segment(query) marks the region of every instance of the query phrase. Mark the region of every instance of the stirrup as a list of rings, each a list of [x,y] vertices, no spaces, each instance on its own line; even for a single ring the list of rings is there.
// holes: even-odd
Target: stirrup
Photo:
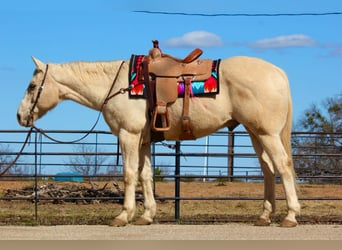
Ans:
[[[157,102],[157,106],[155,108],[153,112],[152,123],[152,129],[155,131],[161,132],[165,132],[169,130],[171,127],[171,125],[169,119],[169,115],[168,110],[166,106],[167,104],[163,102]],[[157,127],[157,118],[160,117],[161,119],[162,124],[161,127]],[[165,121],[165,126],[163,126],[163,122]]]

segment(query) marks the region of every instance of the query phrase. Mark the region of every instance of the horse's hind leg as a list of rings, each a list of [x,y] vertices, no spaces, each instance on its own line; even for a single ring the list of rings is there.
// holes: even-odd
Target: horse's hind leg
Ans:
[[[250,135],[255,151],[257,155],[263,172],[264,180],[264,193],[263,212],[255,223],[256,226],[269,226],[271,223],[271,216],[273,212],[274,214],[275,208],[275,185],[274,170],[273,165],[270,159],[255,135],[250,131],[246,128]]]
[[[134,223],[137,225],[147,225],[151,224],[156,213],[156,203],[154,197],[152,185],[153,183],[153,179],[151,167],[150,148],[150,143],[142,144],[140,152],[139,175],[140,181],[143,189],[144,199],[144,210],[145,208],[144,214]]]
[[[260,142],[263,146],[269,157],[270,157],[273,164],[280,176],[282,181],[285,193],[288,210],[288,214],[287,215],[281,224],[281,226],[286,227],[293,227],[297,225],[297,222],[295,217],[300,211],[300,206],[297,195],[296,191],[295,178],[293,169],[292,160],[287,154],[281,141],[280,136],[274,135],[261,135],[257,137],[260,138]]]

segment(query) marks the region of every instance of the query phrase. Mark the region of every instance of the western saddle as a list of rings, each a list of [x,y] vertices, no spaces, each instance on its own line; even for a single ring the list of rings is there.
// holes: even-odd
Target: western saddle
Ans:
[[[196,139],[192,132],[189,111],[190,97],[192,93],[191,81],[202,81],[206,80],[211,76],[212,60],[198,60],[203,51],[198,48],[194,49],[190,54],[183,59],[176,58],[172,56],[162,53],[157,40],[153,40],[153,48],[150,50],[148,55],[144,57],[142,71],[143,78],[145,82],[147,91],[147,95],[149,102],[149,107],[151,114],[151,126],[153,131],[158,132],[165,132],[169,130],[171,126],[168,109],[168,104],[175,102],[178,97],[178,83],[184,83],[183,111],[182,114],[182,130],[179,139],[182,140],[187,140]]]

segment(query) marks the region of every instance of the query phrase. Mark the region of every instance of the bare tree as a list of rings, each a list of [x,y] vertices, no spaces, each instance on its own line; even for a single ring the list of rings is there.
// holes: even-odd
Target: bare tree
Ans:
[[[14,157],[12,154],[13,152],[8,145],[0,145],[0,172],[1,172],[13,161]],[[17,162],[10,168],[6,174],[22,174],[25,172],[23,168],[16,163],[20,163],[18,159]]]
[[[299,156],[294,159],[296,171],[298,175],[311,176],[323,176],[327,175],[334,176],[338,176],[342,174],[342,161],[341,157],[342,149],[342,138],[341,134],[333,134],[337,132],[342,132],[342,92],[341,94],[325,99],[321,105],[313,104],[307,109],[299,120],[295,127],[295,131],[314,132],[318,133],[314,135],[294,135],[292,141],[294,154]]]
[[[81,153],[80,155],[76,155],[69,158],[69,162],[67,163],[70,167],[71,170],[87,176],[93,175],[97,175],[99,172],[102,165],[104,165],[107,160],[107,157],[102,155],[98,155],[94,147],[84,144],[82,144],[77,146],[75,151],[77,151],[77,153]]]

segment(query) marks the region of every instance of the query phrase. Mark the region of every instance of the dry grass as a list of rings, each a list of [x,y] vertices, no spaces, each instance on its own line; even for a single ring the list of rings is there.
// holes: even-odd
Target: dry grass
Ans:
[[[180,218],[179,223],[195,223],[233,221],[240,221],[252,223],[256,219],[262,208],[262,200],[182,200],[180,203]],[[78,205],[74,203],[55,204],[49,203],[38,203],[38,224],[43,225],[70,224],[107,224],[121,211],[121,203],[105,202],[98,204]],[[253,197],[258,199],[263,197],[263,183],[249,183],[235,182],[231,183],[205,182],[181,182],[181,197],[227,197],[234,198]],[[302,212],[298,218],[301,223],[342,223],[342,200],[301,200]],[[0,225],[8,224],[31,225],[36,223],[35,218],[35,204],[27,201],[0,201]],[[319,185],[303,184],[299,185],[301,198],[324,197],[342,197],[342,190],[340,185]],[[158,201],[158,207],[156,221],[160,223],[174,221],[174,201],[170,200],[165,201]],[[155,189],[156,194],[161,197],[170,197],[174,196],[174,182],[157,182]],[[32,182],[4,182],[3,180],[0,184],[0,196],[7,188],[14,189],[33,184]],[[286,202],[283,200],[276,200],[277,210],[274,216],[274,221],[280,221],[286,212]],[[276,190],[277,198],[284,198],[284,194],[281,185],[277,185]],[[143,212],[143,206],[141,202],[137,202],[137,217]],[[103,186],[103,182],[98,185]],[[82,183],[82,185],[87,185],[87,183]]]

